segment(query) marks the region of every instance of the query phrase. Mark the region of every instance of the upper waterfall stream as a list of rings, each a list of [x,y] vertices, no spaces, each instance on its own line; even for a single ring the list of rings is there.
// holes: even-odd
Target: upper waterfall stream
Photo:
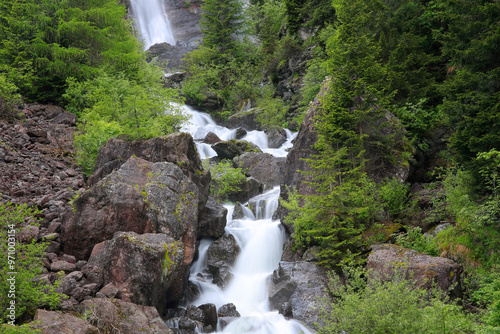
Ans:
[[[165,10],[164,3],[162,0],[131,0],[131,5],[134,16],[135,25],[141,36],[144,42],[145,50],[149,49],[153,44],[166,42],[172,45],[176,44],[172,29]]]

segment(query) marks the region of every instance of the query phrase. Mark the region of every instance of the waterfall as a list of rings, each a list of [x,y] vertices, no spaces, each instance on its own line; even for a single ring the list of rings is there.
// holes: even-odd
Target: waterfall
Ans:
[[[176,42],[163,4],[163,0],[130,0],[136,28],[139,32],[142,39],[143,39],[145,50],[149,49],[153,44],[165,42],[175,46]]]
[[[197,285],[201,293],[196,300],[188,302],[197,306],[208,303],[215,304],[217,308],[228,303],[233,303],[242,316],[230,323],[222,332],[234,334],[243,333],[284,334],[313,333],[298,321],[286,319],[276,311],[270,308],[268,300],[268,280],[274,270],[278,268],[282,253],[282,249],[285,238],[285,233],[280,221],[272,220],[272,215],[277,208],[280,191],[279,186],[271,190],[255,197],[248,201],[255,204],[255,213],[245,206],[243,210],[244,218],[232,220],[235,205],[225,205],[228,210],[226,232],[233,235],[241,250],[231,271],[232,278],[227,287],[222,289],[211,282],[212,278],[205,267],[207,250],[212,240],[202,239],[200,243],[198,260],[193,263],[190,272],[190,281]],[[199,142],[209,131],[214,133],[224,140],[234,138],[236,130],[231,130],[216,124],[208,114],[196,111],[184,105],[184,112],[191,116],[190,123],[185,125],[182,130],[190,133],[197,142],[198,150],[202,158],[215,156],[215,152],[210,153],[205,145]],[[242,139],[252,142],[265,151],[275,156],[286,156],[287,152],[286,148],[292,146],[291,141],[297,135],[287,131],[287,140],[282,147],[275,149],[268,148],[266,134],[261,131],[251,131]]]

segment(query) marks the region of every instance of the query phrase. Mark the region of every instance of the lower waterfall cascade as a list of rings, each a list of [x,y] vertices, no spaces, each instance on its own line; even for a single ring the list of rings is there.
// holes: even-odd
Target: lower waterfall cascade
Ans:
[[[231,270],[232,278],[227,287],[221,289],[207,277],[205,265],[207,252],[212,240],[203,238],[200,242],[198,259],[192,264],[190,271],[190,281],[198,286],[200,293],[197,299],[188,303],[197,306],[208,303],[215,304],[217,308],[229,303],[234,304],[241,317],[231,322],[222,331],[218,325],[218,332],[237,334],[242,333],[283,334],[314,333],[309,329],[296,320],[288,320],[276,311],[271,310],[268,301],[268,280],[274,270],[278,268],[282,253],[282,248],[286,237],[284,229],[279,220],[273,220],[272,216],[278,205],[280,190],[278,186],[273,189],[252,199],[256,204],[257,209],[255,213],[245,207],[244,217],[240,219],[231,219],[235,208],[233,204],[224,205],[228,210],[225,232],[234,236],[241,250]],[[201,158],[209,158],[216,155],[209,145],[198,142],[209,132],[215,133],[223,140],[234,139],[236,130],[231,130],[216,124],[208,114],[196,111],[187,106],[183,106],[184,112],[191,116],[191,122],[183,127],[182,131],[189,132],[195,140]],[[246,140],[259,146],[262,150],[275,156],[286,156],[288,148],[292,146],[291,142],[296,135],[287,130],[287,140],[279,149],[268,149],[267,144],[267,135],[262,131],[251,131],[240,140]]]

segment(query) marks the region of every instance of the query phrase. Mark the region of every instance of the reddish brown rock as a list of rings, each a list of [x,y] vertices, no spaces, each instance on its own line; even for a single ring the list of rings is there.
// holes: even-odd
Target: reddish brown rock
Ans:
[[[117,299],[97,298],[89,300],[82,301],[83,311],[91,315],[89,320],[96,325],[102,333],[113,332],[124,334],[135,334],[139,333],[152,334],[174,334],[161,318],[155,307],[137,305],[132,303]]]
[[[104,274],[104,284],[112,283],[120,292],[121,299],[141,305],[155,306],[161,313],[165,312],[168,302],[175,301],[181,298],[184,288],[187,283],[187,278],[189,271],[189,264],[183,263],[184,255],[184,244],[164,234],[144,234],[140,235],[133,232],[117,232],[113,238],[96,245],[89,260],[89,264],[100,268]]]
[[[413,279],[417,286],[429,288],[435,282],[439,288],[446,292],[450,292],[452,296],[457,297],[461,296],[460,278],[463,268],[452,260],[440,257],[434,257],[416,252],[418,251],[403,248],[399,246],[390,244],[377,245],[372,247],[372,253],[368,256],[367,269],[371,270],[371,276],[381,277],[383,279],[389,279],[393,276],[395,271],[400,271],[408,279]]]
[[[136,157],[132,157],[116,171],[106,177],[80,196],[74,202],[74,211],[69,211],[64,215],[61,230],[61,238],[65,253],[73,255],[78,259],[87,259],[96,244],[113,237],[114,233],[118,231],[129,231],[141,234],[146,233],[165,233],[177,240],[181,240],[185,246],[184,253],[186,257],[183,262],[190,264],[194,255],[198,214],[198,189],[194,183],[184,175],[180,168],[169,162],[153,163]]]
[[[186,133],[177,133],[159,138],[154,138],[144,141],[133,141],[129,142],[112,138],[103,145],[99,150],[94,173],[88,180],[88,185],[92,186],[114,170],[119,169],[121,165],[131,157],[135,156],[151,162],[170,162],[179,166],[184,174],[194,182],[199,189],[199,200],[198,207],[201,212],[209,195],[210,173],[204,170],[192,137]]]
[[[41,334],[53,334],[57,333],[64,334],[95,334],[100,333],[98,329],[82,319],[70,314],[53,311],[49,311],[38,309],[36,312],[33,325],[33,328],[41,331]]]

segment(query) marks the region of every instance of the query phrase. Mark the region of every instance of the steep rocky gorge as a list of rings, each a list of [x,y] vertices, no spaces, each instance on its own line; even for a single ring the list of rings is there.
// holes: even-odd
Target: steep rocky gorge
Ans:
[[[45,271],[42,278],[50,285],[59,275],[63,275],[59,290],[68,297],[59,305],[62,311],[92,311],[95,318],[84,324],[69,313],[60,314],[39,310],[36,317],[45,332],[74,323],[68,333],[79,333],[81,329],[96,331],[96,326],[118,326],[125,333],[133,333],[142,328],[158,333],[167,333],[171,330],[160,317],[172,319],[168,324],[182,333],[189,333],[196,327],[208,332],[215,330],[217,324],[222,328],[238,317],[238,313],[231,304],[218,309],[211,303],[179,309],[199,294],[198,288],[188,281],[190,269],[201,246],[199,239],[209,238],[217,240],[209,249],[208,268],[216,284],[224,288],[231,280],[231,269],[239,252],[233,236],[225,231],[227,210],[209,196],[210,173],[202,167],[194,139],[188,134],[182,133],[143,141],[127,142],[112,138],[100,150],[95,173],[84,184],[84,178],[70,158],[73,149],[71,141],[75,128],[76,117],[57,107],[32,105],[23,110],[23,120],[14,123],[2,122],[0,161],[2,180],[2,200],[28,204],[43,209],[41,227],[29,227],[22,240],[50,240],[44,261]],[[300,320],[312,329],[319,320],[319,296],[328,297],[326,271],[315,264],[311,255],[291,251],[286,242],[282,261],[268,281],[270,306],[286,317]],[[258,184],[257,193],[262,192],[265,184],[282,186],[302,183],[298,171],[305,167],[295,152],[303,152],[302,157],[307,157],[314,138],[314,112],[321,101],[317,100],[311,106],[288,158],[277,158],[265,153],[241,151],[232,160],[245,166],[249,178]],[[388,267],[400,262],[408,263],[407,272],[414,271],[414,279],[422,283],[426,277],[432,277],[442,289],[447,290],[459,282],[461,268],[450,260],[422,256],[411,252],[394,250],[389,246],[374,247],[367,266],[384,276]],[[116,317],[117,308],[128,310],[138,318]],[[258,216],[258,204],[251,201],[243,208]],[[455,286],[454,294],[460,296],[460,289]],[[397,175],[407,175],[398,168]],[[293,227],[287,226],[288,232],[293,234]],[[232,219],[238,215],[236,207]]]

